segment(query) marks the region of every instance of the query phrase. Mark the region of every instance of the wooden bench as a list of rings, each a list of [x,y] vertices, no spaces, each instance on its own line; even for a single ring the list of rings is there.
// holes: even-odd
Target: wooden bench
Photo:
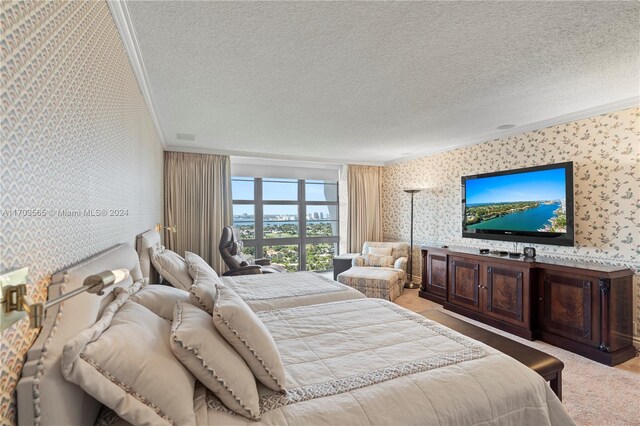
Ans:
[[[562,371],[564,367],[563,362],[552,356],[538,350],[514,341],[502,336],[453,317],[438,310],[429,310],[419,313],[427,318],[437,322],[475,340],[479,341],[505,354],[510,356],[540,374],[544,379],[550,382],[550,387],[561,401],[562,399]]]

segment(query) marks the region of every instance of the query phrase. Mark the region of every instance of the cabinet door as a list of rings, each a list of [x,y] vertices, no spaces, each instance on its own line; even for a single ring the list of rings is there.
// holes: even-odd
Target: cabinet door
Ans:
[[[529,282],[528,269],[518,268],[507,268],[503,266],[486,265],[486,284],[484,288],[486,292],[486,298],[485,313],[490,316],[502,320],[518,325],[528,327],[529,323],[529,314],[528,310],[529,300]]]
[[[427,257],[427,282],[426,291],[446,298],[447,286],[447,256],[442,254],[429,254]]]
[[[593,313],[597,311],[597,285],[591,277],[572,275],[560,272],[543,270],[540,277],[540,299],[539,326],[542,330],[586,343],[595,344],[597,337],[597,325]]]
[[[449,269],[450,284],[449,293],[449,301],[456,304],[473,310],[480,311],[481,307],[479,301],[479,288],[480,284],[479,280],[480,264],[478,263],[466,261],[465,259],[450,256]]]

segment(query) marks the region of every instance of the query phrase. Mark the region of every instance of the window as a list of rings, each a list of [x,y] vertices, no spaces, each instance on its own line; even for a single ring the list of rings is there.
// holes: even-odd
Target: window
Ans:
[[[233,223],[238,229],[245,246],[243,251],[257,258],[264,257],[284,266],[289,271],[307,270],[312,271],[326,271],[332,269],[332,258],[337,252],[339,240],[338,195],[338,183],[333,181],[232,177]]]

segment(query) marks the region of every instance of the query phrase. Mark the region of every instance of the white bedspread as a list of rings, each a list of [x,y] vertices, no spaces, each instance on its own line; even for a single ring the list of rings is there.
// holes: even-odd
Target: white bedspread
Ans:
[[[248,275],[229,277],[222,277],[224,284],[232,289],[255,311],[260,311],[310,305],[315,304],[345,300],[364,298],[362,293],[348,286],[339,283],[316,273],[310,272],[296,272],[292,273],[283,273]]]
[[[556,425],[573,424],[561,403],[538,374],[511,358],[425,318],[384,300],[362,299],[262,312],[258,314],[273,335],[284,361],[288,390],[285,394],[261,388],[262,425],[371,425],[432,425]],[[195,405],[199,423],[212,425],[257,424],[255,422],[231,413],[211,394],[199,391]]]

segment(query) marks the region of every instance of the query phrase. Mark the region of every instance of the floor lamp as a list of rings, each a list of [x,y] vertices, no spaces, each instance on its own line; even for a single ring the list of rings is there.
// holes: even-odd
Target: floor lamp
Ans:
[[[413,262],[412,264],[413,256],[413,234],[414,212],[414,195],[422,190],[418,189],[405,189],[404,192],[411,194],[411,213],[410,220],[411,224],[410,231],[410,238],[409,255],[408,266],[409,278],[408,283],[405,283],[405,288],[409,288],[411,289],[419,287],[413,284],[412,279],[412,274]]]

